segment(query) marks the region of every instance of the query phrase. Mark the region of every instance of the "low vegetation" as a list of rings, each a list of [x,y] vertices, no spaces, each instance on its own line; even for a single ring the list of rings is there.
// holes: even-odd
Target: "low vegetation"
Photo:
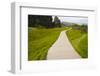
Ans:
[[[80,55],[82,58],[87,58],[88,56],[88,36],[87,31],[82,30],[85,28],[82,28],[82,26],[78,29],[74,28],[66,32],[67,35],[69,39],[72,44],[72,45],[75,49]]]
[[[58,38],[60,33],[62,30],[66,30],[68,28],[57,28],[47,29],[43,28],[45,29],[42,28],[42,29],[29,27],[28,32],[28,59],[29,61],[34,60],[42,60],[46,59],[47,54],[48,50],[57,39]]]

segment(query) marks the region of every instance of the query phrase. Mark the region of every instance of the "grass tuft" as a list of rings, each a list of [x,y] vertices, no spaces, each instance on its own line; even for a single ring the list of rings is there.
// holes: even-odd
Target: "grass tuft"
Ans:
[[[88,34],[86,32],[84,33],[81,32],[81,30],[72,29],[66,32],[66,33],[68,37],[68,38],[72,44],[72,45],[74,48],[79,54],[82,58],[87,58],[88,56]]]
[[[45,29],[41,28],[43,29],[29,28],[28,31],[28,59],[29,61],[34,60],[45,60],[47,55],[48,50],[57,39],[59,36],[59,35],[62,30],[66,30],[68,28],[57,28],[47,29],[43,28]]]

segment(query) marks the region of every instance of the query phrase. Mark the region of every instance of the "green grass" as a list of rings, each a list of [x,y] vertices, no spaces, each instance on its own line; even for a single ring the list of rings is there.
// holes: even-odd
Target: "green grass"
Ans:
[[[72,29],[66,32],[66,33],[69,39],[72,44],[72,45],[75,49],[80,55],[82,58],[87,58],[88,56],[88,34],[86,33],[81,32],[81,30],[78,30]]]
[[[68,28],[57,28],[47,29],[43,28],[45,29],[30,28],[28,30],[28,59],[29,61],[34,60],[45,60],[47,55],[48,50],[57,39],[59,36],[59,35],[62,30],[66,30]]]

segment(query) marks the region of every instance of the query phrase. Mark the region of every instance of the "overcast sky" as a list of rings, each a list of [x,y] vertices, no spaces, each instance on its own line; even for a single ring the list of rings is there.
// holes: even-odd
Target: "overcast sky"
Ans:
[[[88,24],[88,18],[84,17],[59,17],[58,15],[58,19],[59,18],[61,22],[69,22],[81,24]]]

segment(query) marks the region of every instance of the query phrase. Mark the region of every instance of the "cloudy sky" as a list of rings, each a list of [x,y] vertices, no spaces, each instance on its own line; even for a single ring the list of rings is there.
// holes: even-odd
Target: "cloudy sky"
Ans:
[[[84,17],[62,17],[58,16],[58,17],[61,21],[62,22],[69,22],[81,24],[88,24],[88,18]]]

